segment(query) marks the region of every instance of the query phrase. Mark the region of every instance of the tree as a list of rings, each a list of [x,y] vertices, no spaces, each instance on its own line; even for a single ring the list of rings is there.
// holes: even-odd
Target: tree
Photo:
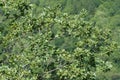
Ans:
[[[96,26],[103,27],[107,27],[111,29],[112,29],[112,40],[116,41],[119,46],[120,44],[120,35],[119,37],[120,33],[120,23],[119,25],[120,21],[119,22],[120,14],[120,9],[119,11],[120,4],[119,6],[120,0],[109,0],[107,1],[106,1],[98,7],[98,8],[95,13],[94,17],[92,19],[95,23],[96,21]],[[116,64],[119,65],[117,62],[119,61],[119,49],[114,55],[114,57],[112,57]]]
[[[120,36],[120,23],[119,25],[120,21],[119,22],[120,14],[120,9],[119,11],[120,4],[119,6],[120,0],[107,0],[103,2],[104,3],[100,5],[96,10],[94,17],[92,19],[95,23],[96,21],[96,26],[101,27],[106,27],[110,29],[111,29],[111,33],[112,39],[110,40],[115,41],[119,44],[117,45],[120,46],[120,37],[119,34]],[[106,77],[110,79],[110,77],[114,76],[115,72],[116,74],[120,74],[119,72],[120,70],[120,65],[118,63],[120,60],[120,54],[119,52],[120,48],[118,47],[117,51],[113,53],[113,55],[109,58],[113,63],[114,68],[111,72],[107,73]],[[104,73],[103,75],[105,75]]]
[[[110,31],[106,29],[104,30],[94,26],[90,22],[85,20],[85,17],[86,11],[82,10],[80,14],[76,15],[70,15],[66,13],[62,13],[59,9],[59,6],[56,7],[51,9],[49,7],[44,10],[41,14],[37,15],[37,17],[32,14],[32,10],[34,9],[34,4],[32,4],[24,0],[16,1],[9,0],[1,7],[3,7],[5,20],[2,21],[7,24],[6,26],[7,28],[6,33],[1,40],[2,53],[0,56],[0,79],[3,80],[7,79],[14,80],[95,80],[98,72],[100,71],[104,71],[105,72],[110,70],[111,66],[110,62],[107,61],[107,57],[112,53],[115,47],[115,44],[110,41]],[[65,44],[65,46],[73,45],[75,47],[69,49],[64,47],[60,47],[67,39],[69,44]],[[62,41],[59,45],[55,43],[57,41]],[[102,58],[102,56],[106,56],[106,59]],[[11,4],[13,5],[8,5]],[[60,40],[62,39],[63,41]]]
[[[105,1],[103,0],[59,0],[61,1],[55,0],[51,0],[53,1],[47,0],[33,0],[35,1],[31,0],[31,2],[36,4],[37,7],[36,7],[35,11],[36,13],[40,11],[41,11],[42,8],[46,6],[49,6],[54,7],[59,4],[61,4],[61,8],[62,6],[61,11],[63,12],[67,12],[69,14],[79,14],[79,13],[83,8],[87,10],[90,14],[90,15],[94,15],[94,13],[97,7],[101,4],[103,4],[101,3]]]

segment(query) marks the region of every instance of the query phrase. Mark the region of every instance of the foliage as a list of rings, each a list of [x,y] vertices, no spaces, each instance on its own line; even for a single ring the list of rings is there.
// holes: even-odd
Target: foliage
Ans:
[[[0,62],[0,79],[3,80],[96,80],[97,74],[101,71],[106,72],[110,70],[112,66],[111,67],[111,63],[107,60],[116,47],[116,45],[112,42],[111,41],[110,31],[107,29],[101,29],[95,26],[90,22],[85,20],[86,15],[86,11],[82,10],[80,14],[76,15],[70,15],[66,13],[62,13],[59,9],[59,6],[58,6],[54,8],[47,8],[37,16],[35,14],[33,15],[34,8],[35,6],[28,1],[22,0],[18,1],[8,0],[8,1],[4,3],[3,1],[2,5],[2,9],[4,13],[4,16],[2,21],[7,28],[5,33],[3,36],[3,31],[1,31],[2,37],[0,34],[0,41],[1,41],[0,45],[1,49]],[[56,43],[59,41],[61,44]],[[70,47],[73,46],[72,48]]]
[[[96,11],[96,12],[93,18],[92,19],[95,23],[96,21],[96,26],[102,27],[106,27],[105,26],[111,29],[112,29],[112,40],[116,41],[119,46],[120,46],[120,20],[119,22],[120,14],[120,9],[119,11],[120,4],[119,6],[120,0],[110,0],[105,2],[101,5],[100,5]],[[116,53],[115,51],[115,53],[111,58],[111,60],[113,60],[115,64],[119,66],[118,61],[119,63],[119,58],[118,58],[120,54],[119,52],[120,48],[119,49]]]
[[[63,12],[67,12],[69,14],[78,14],[82,9],[86,9],[90,14],[94,14],[95,11],[97,7],[101,4],[103,0],[51,0],[53,1],[47,0],[33,0],[35,1],[31,0],[31,2],[36,4],[37,8],[36,6],[35,12],[37,13],[42,10],[43,7],[49,6],[54,7],[59,4],[61,5],[61,11]]]
[[[116,52],[113,53],[115,54],[111,54],[113,55],[109,58],[113,63],[114,68],[113,69],[110,73],[105,76],[108,78],[109,78],[108,80],[110,80],[110,78],[110,77],[114,76],[115,72],[116,74],[120,74],[119,71],[120,73],[120,67],[119,63],[120,59],[120,19],[119,21],[120,15],[120,9],[119,11],[120,6],[119,3],[120,5],[120,0],[106,0],[108,1],[104,1],[103,4],[100,5],[97,9],[94,16],[91,20],[95,22],[96,23],[95,25],[99,27],[106,27],[112,30],[111,35],[112,33],[112,39],[110,40],[116,41],[118,46],[119,46]]]

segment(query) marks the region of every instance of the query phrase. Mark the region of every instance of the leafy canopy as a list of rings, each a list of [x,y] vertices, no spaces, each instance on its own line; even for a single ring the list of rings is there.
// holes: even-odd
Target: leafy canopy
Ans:
[[[8,1],[4,3],[3,1],[2,5],[4,14],[3,21],[3,25],[8,28],[4,30],[6,30],[6,34],[2,35],[4,31],[1,31],[1,35],[2,34],[0,47],[2,52],[0,56],[0,79],[3,80],[9,79],[12,80],[95,80],[97,76],[97,72],[102,71],[106,72],[110,70],[111,66],[110,62],[108,62],[107,58],[113,51],[115,47],[114,42],[113,44],[110,40],[110,31],[106,29],[98,29],[100,28],[94,26],[91,22],[85,20],[86,12],[85,10],[81,11],[81,13],[77,15],[69,15],[66,13],[62,13],[59,9],[60,5],[52,9],[48,7],[49,8],[44,9],[44,11],[37,16],[38,17],[34,16],[32,11],[34,8],[34,4],[32,4],[23,0],[18,1],[8,0]],[[103,56],[106,56],[106,59],[103,58]],[[8,5],[11,4],[13,5]]]

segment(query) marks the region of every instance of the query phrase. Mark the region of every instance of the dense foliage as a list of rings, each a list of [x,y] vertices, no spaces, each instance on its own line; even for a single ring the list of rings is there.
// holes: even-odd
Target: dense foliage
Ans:
[[[92,22],[88,21],[88,16],[86,10],[81,10],[79,14],[74,14],[79,12],[72,13],[78,8],[76,8],[71,11],[70,12],[68,8],[63,9],[63,5],[56,5],[55,4],[53,8],[48,7],[44,9],[39,9],[43,11],[41,11],[37,10],[39,5],[39,0],[35,0],[36,2],[28,0],[29,1],[21,0],[16,0],[18,1],[11,0],[7,0],[7,2],[4,1],[4,0],[0,2],[1,9],[0,7],[2,18],[1,16],[0,25],[0,80],[96,80],[98,79],[98,75],[100,71],[106,72],[110,70],[112,66],[110,62],[108,61],[111,54],[116,48],[116,44],[112,41],[111,32],[109,29],[104,28],[100,28],[96,26]],[[104,0],[98,0],[99,4],[95,3],[98,6]],[[73,0],[66,0],[67,1],[66,8],[70,2]],[[45,3],[45,1],[41,0],[40,3]],[[61,0],[60,4],[61,3],[66,3]],[[89,9],[93,11],[93,7]],[[65,10],[65,12],[69,11],[69,13],[64,13]],[[95,0],[92,1],[95,2]]]

